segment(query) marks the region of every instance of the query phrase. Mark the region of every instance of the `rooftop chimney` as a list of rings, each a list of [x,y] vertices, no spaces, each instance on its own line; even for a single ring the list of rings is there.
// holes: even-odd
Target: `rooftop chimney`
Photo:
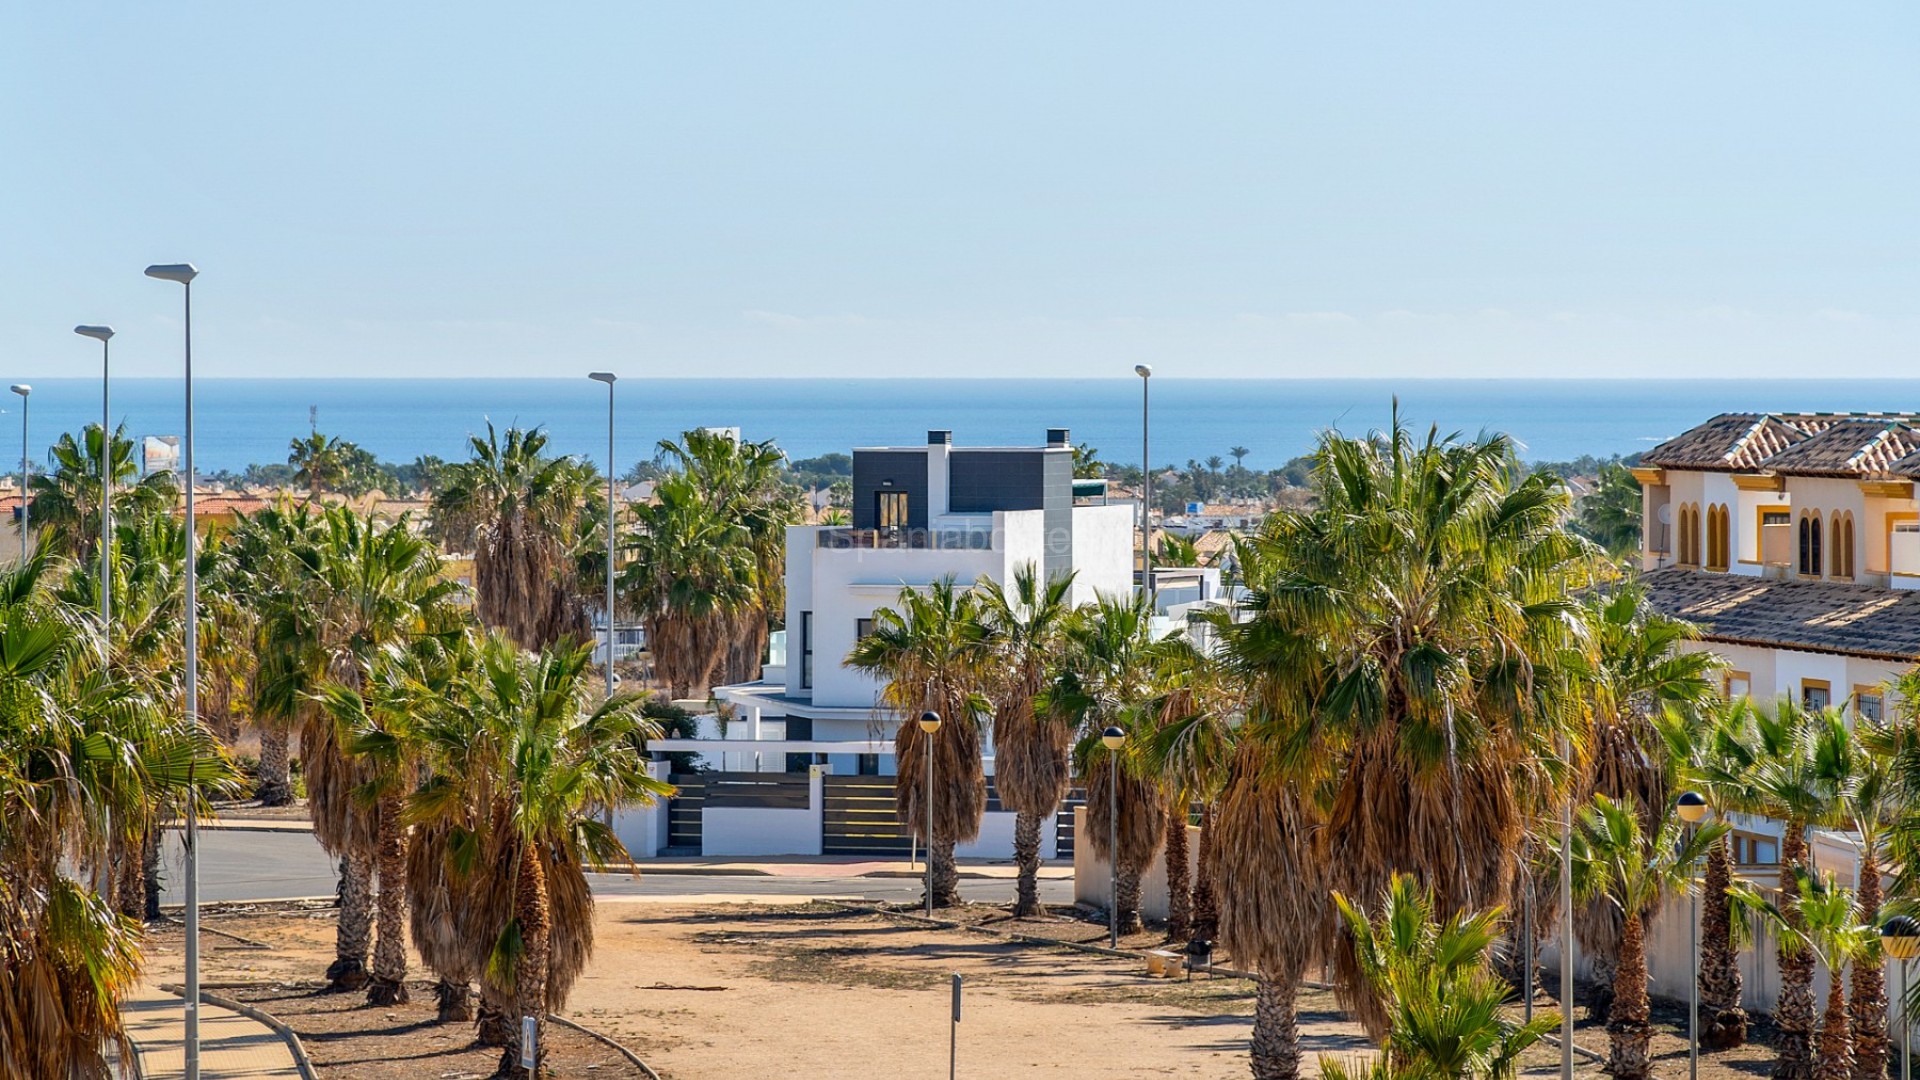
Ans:
[[[927,445],[952,445],[952,430],[929,430],[927,434]]]
[[[1047,433],[1047,447],[1065,447],[1070,445],[1070,430],[1066,428],[1048,428]]]

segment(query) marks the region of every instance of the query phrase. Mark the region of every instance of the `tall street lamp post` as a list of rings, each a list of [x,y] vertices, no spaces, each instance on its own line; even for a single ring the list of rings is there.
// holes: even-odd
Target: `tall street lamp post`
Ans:
[[[615,533],[614,412],[614,385],[618,377],[612,372],[592,372],[588,377],[592,380],[605,383],[608,391],[607,513],[606,524],[606,623],[607,627],[606,678],[606,692],[609,699],[615,694],[614,654],[615,636],[615,588],[614,573]]]
[[[1110,870],[1109,911],[1110,948],[1118,949],[1117,917],[1118,907],[1117,884],[1117,866],[1119,855],[1117,839],[1119,808],[1117,800],[1117,775],[1120,767],[1118,753],[1125,743],[1126,732],[1118,726],[1108,726],[1102,733],[1101,741],[1109,755],[1109,866]]]
[[[73,330],[76,334],[100,341],[102,345],[102,449],[101,476],[102,482],[100,588],[100,603],[103,631],[111,626],[111,514],[113,441],[109,426],[110,410],[110,340],[116,332],[109,326],[80,325]]]
[[[29,400],[32,389],[29,384],[15,384],[10,387],[12,392],[20,396],[22,403],[22,445],[20,490],[21,494],[20,557],[22,564],[27,560],[30,518],[29,503],[29,485],[30,481],[29,462]]]
[[[185,505],[184,542],[185,625],[184,630],[185,680],[184,709],[188,725],[199,725],[197,702],[197,596],[194,473],[194,440],[191,341],[191,283],[199,271],[191,264],[158,264],[147,267],[146,276],[183,285],[185,412],[184,416],[183,453]],[[190,805],[185,816],[185,981],[185,1080],[200,1080],[199,1004],[200,1000],[199,893],[197,846],[197,808]]]
[[[1572,834],[1573,798],[1570,787],[1561,808],[1560,880],[1559,884],[1561,953],[1559,1002],[1562,1013],[1561,1036],[1561,1080],[1573,1080],[1574,1012],[1573,1006],[1574,988],[1574,933],[1573,929],[1571,840]],[[1560,742],[1561,759],[1570,767],[1572,763],[1570,740],[1562,735]]]
[[[933,771],[934,766],[933,741],[943,722],[938,712],[928,711],[922,714],[918,721],[919,728],[924,733],[926,782],[925,789],[925,820],[926,876],[925,912],[928,918],[932,918],[934,889],[934,866],[932,858],[934,819],[933,801],[934,789]]]
[[[1887,955],[1898,961],[1900,974],[1899,987],[1902,1057],[1902,1080],[1911,1080],[1911,1051],[1910,1040],[1911,1024],[1907,1004],[1909,985],[1909,962],[1920,954],[1920,921],[1908,916],[1896,916],[1887,920],[1881,928],[1882,945]]]
[[[1700,965],[1699,919],[1699,890],[1690,879],[1688,889],[1690,904],[1689,935],[1690,970],[1688,1035],[1689,1043],[1689,1080],[1697,1080],[1699,1055],[1698,1025]],[[1708,808],[1706,800],[1697,792],[1687,791],[1678,798],[1676,808],[1678,815],[1687,824],[1690,835],[1707,814]],[[1693,875],[1689,867],[1689,879]]]
[[[1152,561],[1150,546],[1150,513],[1152,485],[1149,446],[1150,419],[1149,402],[1149,387],[1152,371],[1151,365],[1140,364],[1135,366],[1135,373],[1142,379],[1142,492],[1140,525],[1142,552],[1142,591],[1150,600],[1153,596]]]

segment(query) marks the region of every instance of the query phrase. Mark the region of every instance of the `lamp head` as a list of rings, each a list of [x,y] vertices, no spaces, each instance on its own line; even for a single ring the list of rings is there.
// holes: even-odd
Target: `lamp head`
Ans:
[[[111,327],[105,326],[82,325],[74,327],[74,332],[79,335],[105,342],[114,336],[115,331]]]
[[[922,714],[918,721],[918,725],[921,730],[929,735],[937,733],[941,726],[943,720],[937,712],[927,711]]]
[[[154,264],[146,268],[145,275],[158,279],[175,282],[185,285],[190,283],[197,275],[197,268],[188,262],[179,264]]]
[[[1134,367],[1135,374],[1144,379],[1150,378],[1153,373],[1151,366],[1146,364],[1139,364]]]
[[[1117,751],[1123,746],[1126,740],[1126,732],[1118,726],[1109,726],[1102,733],[1101,740],[1106,749],[1110,751]]]
[[[605,383],[611,386],[616,381],[617,377],[613,372],[591,372],[588,376],[591,380]]]
[[[1881,928],[1881,938],[1883,947],[1888,954],[1896,959],[1909,960],[1920,954],[1920,921],[1908,916],[1901,915],[1886,919]]]
[[[19,395],[24,398],[28,397],[32,390],[30,384],[13,384],[10,388],[12,392]]]
[[[1681,819],[1689,824],[1697,824],[1705,818],[1709,808],[1706,799],[1697,792],[1687,791],[1677,798],[1676,809]]]

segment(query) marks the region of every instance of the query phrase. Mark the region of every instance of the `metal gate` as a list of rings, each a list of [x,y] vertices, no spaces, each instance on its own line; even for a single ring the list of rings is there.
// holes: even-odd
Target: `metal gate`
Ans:
[[[906,858],[912,843],[910,831],[896,820],[893,777],[870,775],[841,776],[830,775],[823,778],[824,802],[822,852],[828,855],[849,855]]]
[[[668,842],[667,853],[679,855],[700,855],[702,844],[702,807],[704,802],[706,773],[672,774],[669,781],[678,789],[668,804]]]

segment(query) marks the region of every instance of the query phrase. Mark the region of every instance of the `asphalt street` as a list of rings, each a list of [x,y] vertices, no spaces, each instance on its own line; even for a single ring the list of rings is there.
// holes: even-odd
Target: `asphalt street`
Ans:
[[[336,887],[336,867],[307,831],[258,832],[231,830],[202,830],[201,835],[200,881],[203,902],[300,898],[332,895]],[[890,877],[825,877],[646,873],[641,876],[591,875],[593,890],[600,896],[702,896],[725,895],[854,898],[903,902],[918,900],[923,892],[917,879]],[[183,903],[183,843],[179,832],[169,832],[162,871],[164,904]],[[969,899],[985,902],[1007,902],[1013,898],[1014,881],[962,878],[961,891]],[[1043,880],[1039,884],[1043,903],[1071,903],[1071,881]]]

